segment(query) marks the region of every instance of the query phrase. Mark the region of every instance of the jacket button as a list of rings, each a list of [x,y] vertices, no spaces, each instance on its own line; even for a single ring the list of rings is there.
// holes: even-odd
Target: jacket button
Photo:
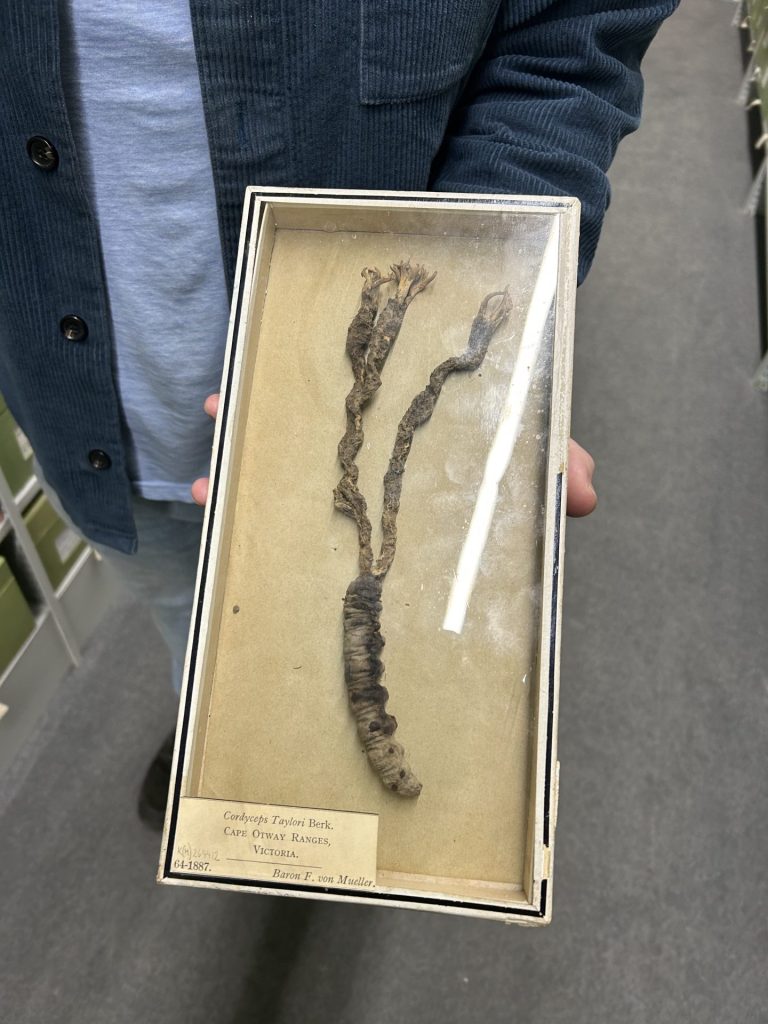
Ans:
[[[85,340],[88,334],[88,328],[86,322],[78,316],[74,315],[66,315],[60,322],[60,329],[65,338],[69,341],[76,342]]]
[[[94,449],[89,452],[88,458],[92,467],[97,470],[105,470],[111,467],[111,459],[107,453],[99,449]]]
[[[50,141],[41,136],[32,136],[27,143],[27,153],[34,164],[40,169],[46,171],[51,171],[55,170],[59,162],[59,156],[57,150]]]

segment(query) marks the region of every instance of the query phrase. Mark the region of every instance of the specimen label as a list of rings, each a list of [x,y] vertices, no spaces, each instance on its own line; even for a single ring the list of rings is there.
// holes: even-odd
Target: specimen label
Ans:
[[[374,814],[199,798],[181,798],[172,863],[174,872],[241,878],[333,887],[373,888],[376,883],[378,816]]]

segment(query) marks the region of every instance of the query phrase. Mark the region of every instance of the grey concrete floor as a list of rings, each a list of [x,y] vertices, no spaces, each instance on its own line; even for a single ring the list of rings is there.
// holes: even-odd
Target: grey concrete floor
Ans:
[[[768,1020],[766,703],[768,671],[768,399],[749,383],[759,358],[752,225],[741,212],[750,177],[743,114],[734,102],[742,70],[730,4],[717,0],[689,0],[661,32],[646,60],[647,97],[643,129],[625,142],[612,172],[614,197],[595,268],[579,296],[573,431],[598,459],[599,511],[568,528],[560,731],[562,774],[553,925],[539,932],[433,915],[154,886],[158,841],[134,819],[135,786],[173,717],[162,650],[140,608],[124,604],[112,614],[7,777],[0,793],[0,949],[0,1020],[9,1024],[129,1024],[136,1021],[291,1024],[304,1020],[364,1024],[410,1021],[557,1024],[705,1022],[749,1024]]]

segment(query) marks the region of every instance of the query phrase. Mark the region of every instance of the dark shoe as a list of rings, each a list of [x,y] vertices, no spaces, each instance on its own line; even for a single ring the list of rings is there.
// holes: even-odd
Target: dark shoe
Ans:
[[[150,765],[142,784],[138,805],[139,817],[148,827],[156,831],[161,831],[163,826],[170,781],[171,766],[175,735],[175,731],[169,734]]]

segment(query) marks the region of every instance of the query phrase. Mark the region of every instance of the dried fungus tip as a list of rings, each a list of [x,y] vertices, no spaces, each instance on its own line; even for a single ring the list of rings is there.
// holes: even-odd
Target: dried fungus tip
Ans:
[[[412,301],[414,297],[426,288],[436,277],[436,272],[430,275],[427,269],[421,265],[411,266],[410,261],[406,260],[390,266],[391,274],[389,279],[395,282],[397,287],[397,297],[398,301],[407,305]]]
[[[477,319],[481,319],[491,325],[494,329],[499,326],[508,315],[513,306],[512,298],[509,294],[509,287],[502,291],[492,292],[485,296],[478,311]],[[501,299],[494,303],[494,299]]]
[[[388,691],[380,682],[384,669],[380,656],[384,643],[380,630],[382,581],[372,576],[370,572],[363,572],[350,583],[344,600],[343,623],[344,627],[343,644],[345,676],[350,706],[364,750],[371,765],[386,788],[402,796],[418,796],[422,787],[409,766],[403,746],[392,737],[398,725],[395,717],[387,712]]]
[[[363,290],[363,296],[367,298],[372,297],[376,290],[384,284],[392,280],[391,275],[383,276],[377,267],[362,269],[361,274],[365,282]]]

